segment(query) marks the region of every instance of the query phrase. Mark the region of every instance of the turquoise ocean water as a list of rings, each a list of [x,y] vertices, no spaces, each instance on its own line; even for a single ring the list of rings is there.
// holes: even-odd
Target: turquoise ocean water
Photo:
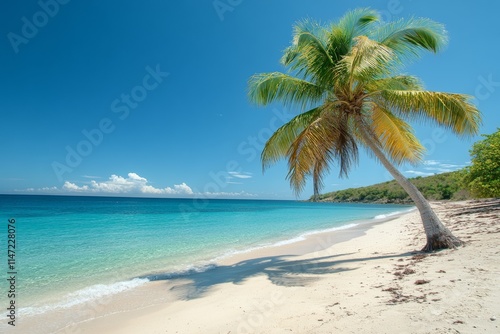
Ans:
[[[124,198],[0,195],[0,236],[3,257],[0,261],[3,273],[7,276],[7,226],[9,218],[16,218],[16,300],[20,316],[38,315],[55,310],[60,310],[96,299],[132,289],[148,282],[148,276],[187,273],[194,271],[210,270],[215,260],[237,253],[257,248],[288,243],[302,239],[309,233],[352,226],[362,220],[370,220],[409,210],[410,206],[387,205],[318,203],[287,201]],[[2,292],[8,289],[6,279],[1,279]]]

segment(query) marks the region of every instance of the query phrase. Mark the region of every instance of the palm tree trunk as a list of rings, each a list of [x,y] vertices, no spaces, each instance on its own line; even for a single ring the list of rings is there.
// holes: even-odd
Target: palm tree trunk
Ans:
[[[408,194],[415,204],[419,211],[424,227],[427,239],[426,246],[421,250],[427,252],[440,249],[455,248],[464,244],[463,242],[452,234],[450,230],[444,226],[433,210],[428,202],[417,188],[405,177],[399,172],[387,158],[377,143],[377,140],[365,129],[360,127],[361,134],[366,144],[389,172]]]

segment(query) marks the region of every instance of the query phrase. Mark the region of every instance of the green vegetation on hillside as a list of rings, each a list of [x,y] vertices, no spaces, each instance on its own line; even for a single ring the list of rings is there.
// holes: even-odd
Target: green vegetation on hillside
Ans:
[[[470,151],[471,155],[472,165],[468,167],[464,170],[464,176],[463,181],[465,186],[469,189],[473,196],[481,198],[494,197],[500,197],[500,128],[495,133],[488,135],[482,135],[486,138],[475,143]]]
[[[361,202],[392,203],[409,204],[413,202],[402,188],[395,180],[386,182],[370,186],[358,188],[352,188],[328,193],[317,196],[316,201],[346,202]],[[460,200],[469,198],[469,193],[462,187],[460,171],[457,171],[425,177],[417,177],[410,180],[422,193],[427,200]]]

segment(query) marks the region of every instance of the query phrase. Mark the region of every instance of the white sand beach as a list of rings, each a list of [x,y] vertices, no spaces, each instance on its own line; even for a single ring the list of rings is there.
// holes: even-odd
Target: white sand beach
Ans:
[[[184,278],[159,280],[146,285],[134,298],[155,298],[156,305],[118,313],[71,325],[60,331],[70,333],[305,333],[500,333],[500,200],[492,201],[440,202],[432,204],[445,224],[458,236],[467,243],[465,247],[428,254],[419,253],[426,241],[417,211],[386,222],[372,225],[364,232],[359,228],[311,237],[304,242],[242,255],[224,261],[215,269]],[[116,307],[117,300],[103,307]],[[285,255],[303,252],[309,252],[303,255]],[[325,244],[332,244],[329,248],[323,249]]]

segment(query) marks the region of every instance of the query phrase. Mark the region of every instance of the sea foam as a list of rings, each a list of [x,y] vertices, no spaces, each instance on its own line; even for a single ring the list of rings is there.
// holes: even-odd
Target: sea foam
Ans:
[[[133,280],[118,282],[110,284],[98,284],[87,287],[68,294],[62,298],[59,302],[38,307],[36,306],[20,308],[19,313],[20,316],[31,316],[38,315],[58,310],[67,309],[78,305],[95,303],[96,305],[102,302],[103,298],[127,291],[141,286],[150,280],[146,278],[134,278]]]
[[[399,211],[395,211],[390,213],[378,215],[377,215],[373,218],[377,220],[380,219],[384,219],[392,217],[397,216],[411,212],[416,210],[416,208],[414,207],[412,208],[407,210]]]

